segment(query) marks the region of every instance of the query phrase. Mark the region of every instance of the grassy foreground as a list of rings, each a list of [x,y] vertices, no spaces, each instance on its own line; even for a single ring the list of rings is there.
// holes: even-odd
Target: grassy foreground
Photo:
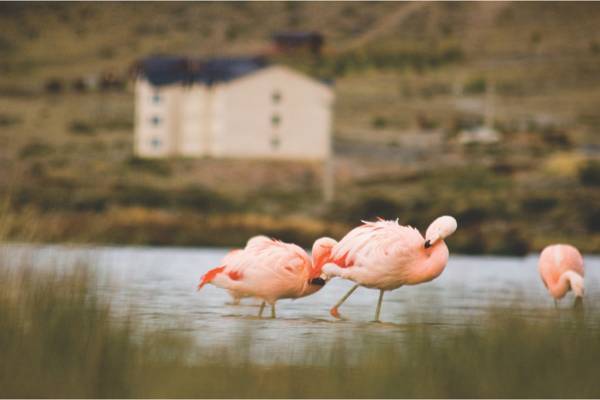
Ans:
[[[394,343],[381,344],[374,341],[367,329],[363,335],[332,347],[314,343],[310,350],[327,356],[329,363],[316,365],[308,361],[314,358],[307,354],[306,363],[298,365],[258,365],[246,355],[253,341],[251,331],[248,338],[225,348],[216,348],[208,342],[196,344],[183,335],[146,330],[131,318],[113,318],[109,304],[101,301],[95,288],[95,278],[80,271],[72,274],[42,273],[23,269],[16,273],[0,269],[0,397],[95,397],[362,397],[600,397],[600,382],[597,378],[597,361],[600,357],[600,334],[597,315],[584,320],[576,317],[537,323],[520,319],[510,310],[490,310],[481,320],[478,328],[466,327],[441,335],[430,328],[411,331]],[[349,352],[359,355],[356,359],[349,360]]]

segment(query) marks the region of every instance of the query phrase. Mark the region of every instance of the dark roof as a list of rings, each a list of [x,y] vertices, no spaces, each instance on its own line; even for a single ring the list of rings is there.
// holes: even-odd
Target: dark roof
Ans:
[[[166,85],[174,83],[202,83],[209,85],[219,82],[223,82],[232,80],[266,67],[268,63],[263,57],[244,57],[201,59],[195,59],[177,56],[151,56],[140,61],[137,66],[137,73],[145,77],[155,86]]]

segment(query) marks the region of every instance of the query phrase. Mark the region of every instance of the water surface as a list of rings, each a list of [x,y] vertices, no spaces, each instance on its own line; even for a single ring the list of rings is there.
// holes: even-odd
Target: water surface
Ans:
[[[319,357],[308,350],[315,343],[334,344],[362,334],[366,341],[402,341],[403,332],[416,329],[429,329],[441,335],[465,324],[477,326],[478,317],[491,306],[507,307],[518,306],[507,310],[528,319],[563,318],[571,314],[572,294],[563,299],[557,311],[537,274],[537,255],[520,258],[451,255],[449,263],[442,275],[432,282],[412,287],[404,287],[385,294],[381,317],[383,324],[372,324],[378,294],[376,290],[359,288],[339,310],[346,320],[338,321],[329,316],[328,309],[352,286],[351,282],[335,279],[314,295],[296,300],[283,300],[277,303],[277,320],[256,318],[258,302],[247,298],[240,305],[231,305],[228,293],[210,285],[197,292],[196,288],[200,278],[205,271],[218,265],[228,249],[212,248],[94,247],[11,245],[0,246],[0,255],[7,265],[15,267],[25,262],[37,268],[70,268],[79,263],[91,266],[100,276],[100,291],[109,298],[116,310],[128,310],[150,329],[173,329],[189,333],[202,342],[226,347],[240,338],[251,340],[252,358],[270,362],[306,362],[306,356]],[[586,295],[584,306],[586,314],[600,303],[600,256],[584,256],[586,269]]]

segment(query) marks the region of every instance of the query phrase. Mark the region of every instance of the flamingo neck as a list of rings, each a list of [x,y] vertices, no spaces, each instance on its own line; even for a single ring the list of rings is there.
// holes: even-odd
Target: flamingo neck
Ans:
[[[310,277],[313,278],[319,277],[321,274],[323,266],[327,263],[331,261],[331,250],[325,251],[318,254],[313,253],[312,268],[310,273]]]
[[[560,277],[557,282],[553,285],[549,287],[550,292],[553,297],[559,299],[565,296],[568,291],[573,289],[575,292],[579,291],[575,289],[583,286],[582,282],[583,278],[578,274],[573,271],[565,271]],[[583,293],[576,293],[577,296],[581,296]]]
[[[418,271],[413,278],[414,282],[410,283],[419,283],[431,281],[441,274],[447,264],[449,256],[449,251],[447,246],[443,240],[441,240],[428,249],[422,249],[423,254],[423,258],[420,265],[417,270]]]

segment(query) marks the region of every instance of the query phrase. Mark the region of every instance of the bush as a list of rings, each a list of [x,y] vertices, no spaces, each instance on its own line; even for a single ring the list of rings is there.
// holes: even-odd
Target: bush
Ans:
[[[439,126],[439,122],[432,118],[432,117],[422,113],[418,113],[416,117],[418,127],[422,130],[431,130],[436,128]]]
[[[177,208],[191,209],[203,212],[218,211],[232,211],[235,207],[231,201],[205,188],[198,186],[191,186],[174,193],[173,206]]]
[[[569,148],[572,144],[567,132],[554,126],[550,125],[549,126],[545,126],[540,129],[540,133],[541,133],[544,140],[547,144],[551,146],[555,146],[563,148]]]
[[[49,211],[70,209],[72,205],[72,189],[60,187],[45,184],[47,185],[33,186],[25,186],[20,188],[17,192],[14,200],[15,206],[20,207],[29,205],[33,205],[44,211]]]
[[[581,167],[579,171],[579,178],[581,183],[587,186],[600,186],[600,161],[594,160],[590,160]]]
[[[60,79],[54,78],[53,79],[49,79],[45,84],[45,90],[47,93],[56,94],[61,93],[63,90],[63,83]]]
[[[465,94],[474,95],[481,94],[485,92],[486,90],[486,81],[483,77],[478,77],[471,80],[465,84],[464,90]]]
[[[95,134],[95,129],[90,123],[83,121],[77,120],[70,122],[69,128],[70,132],[74,134],[83,135],[91,135]]]
[[[172,175],[172,169],[167,160],[161,160],[140,158],[135,156],[128,159],[126,163],[132,170],[140,172],[146,172],[154,175],[166,177]]]
[[[12,115],[6,114],[0,114],[0,127],[8,127],[16,124],[21,122],[23,120],[20,118]]]
[[[522,200],[522,207],[525,213],[543,213],[551,210],[558,205],[558,201],[555,197],[545,196],[534,196]]]
[[[456,214],[457,221],[460,221],[461,230],[463,226],[464,227],[477,226],[481,224],[487,218],[491,217],[491,213],[487,210],[480,207],[474,206],[475,207],[470,207],[463,211]]]
[[[440,95],[446,95],[451,93],[451,89],[449,85],[445,83],[438,82],[434,82],[425,86],[420,89],[420,93],[422,97],[427,98],[431,98]]]
[[[169,191],[164,189],[156,189],[151,187],[140,185],[119,185],[114,188],[115,199],[118,204],[127,206],[138,205],[153,208],[169,207],[171,203],[171,199]]]
[[[382,116],[375,116],[372,120],[371,124],[374,129],[385,129],[385,126],[386,128],[388,122],[386,118]]]
[[[33,157],[39,157],[51,154],[54,152],[54,149],[49,145],[42,142],[34,142],[28,144],[24,146],[20,149],[19,156],[21,159],[25,159]]]

